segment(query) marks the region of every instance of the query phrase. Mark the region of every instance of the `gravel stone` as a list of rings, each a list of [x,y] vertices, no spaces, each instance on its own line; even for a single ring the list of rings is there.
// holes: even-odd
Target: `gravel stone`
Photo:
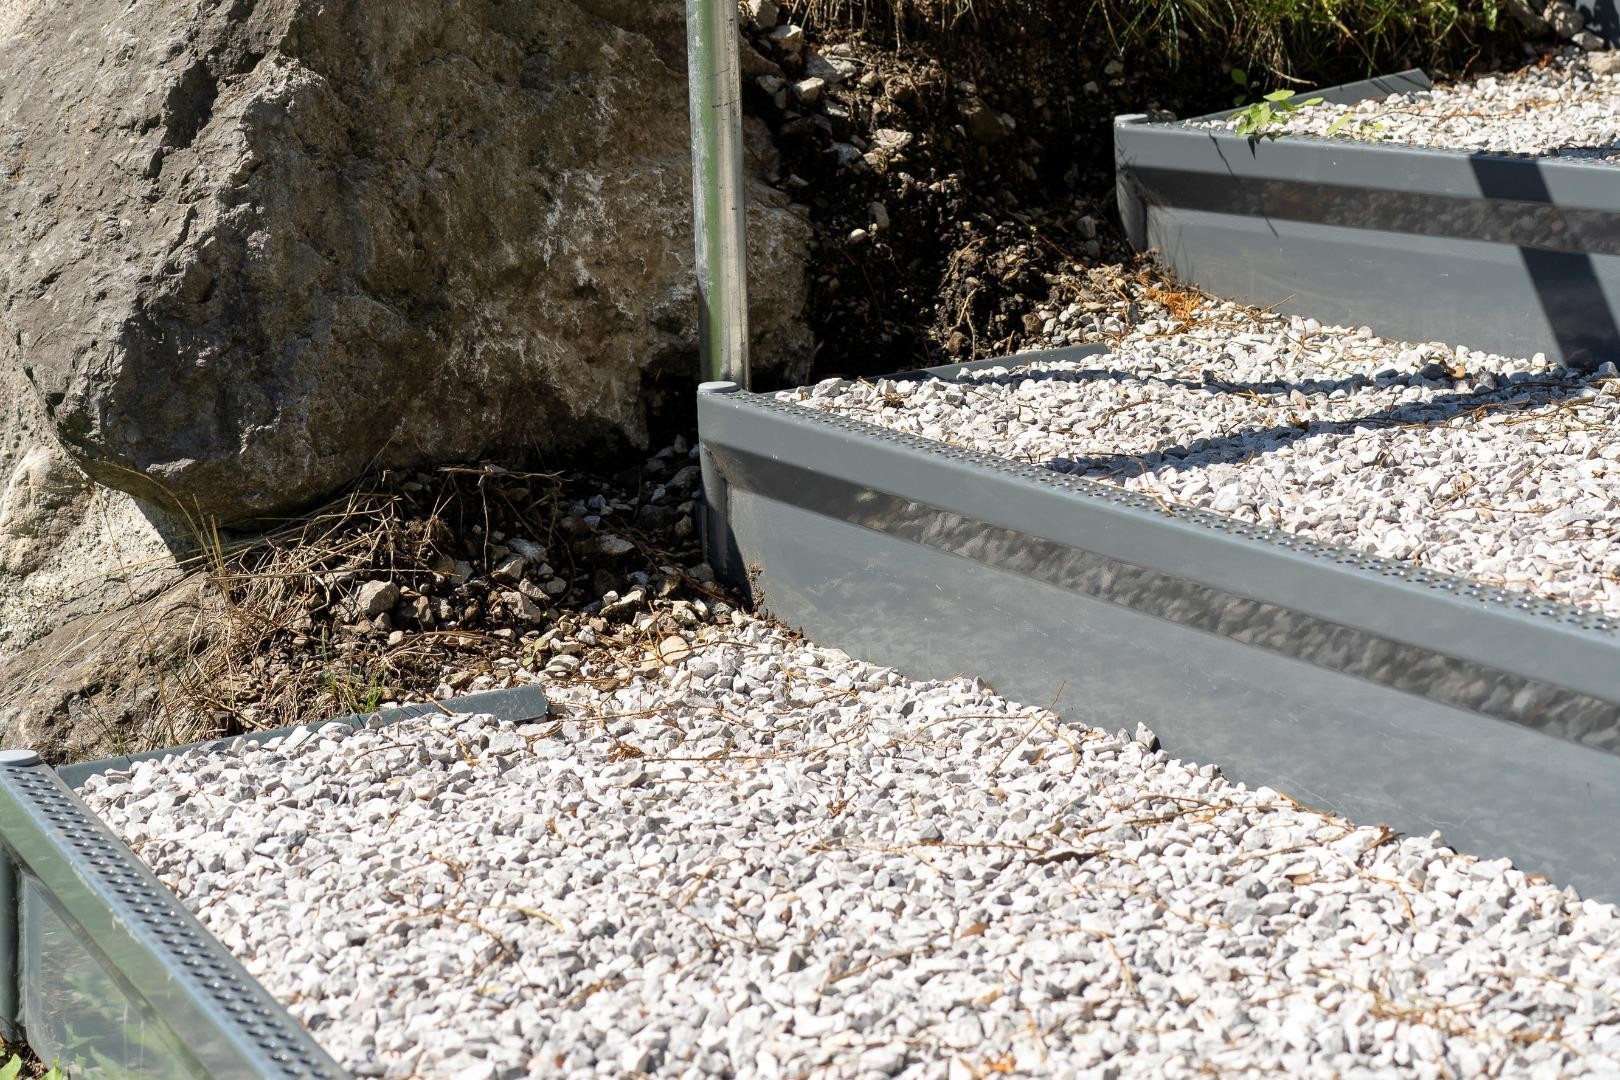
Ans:
[[[624,538],[614,534],[603,534],[596,539],[596,548],[600,554],[612,558],[627,556],[636,550],[634,544]]]
[[[501,559],[497,565],[490,572],[491,579],[502,584],[515,585],[523,580],[527,566],[527,560],[522,554],[510,554]]]
[[[792,92],[796,100],[804,104],[811,104],[819,100],[827,85],[826,81],[817,77],[809,77],[794,83],[792,87]]]
[[[400,598],[400,589],[390,581],[374,580],[363,583],[356,592],[355,607],[361,617],[373,618],[391,610]]]
[[[604,664],[592,679],[553,688],[553,718],[521,729],[486,718],[433,716],[152,760],[90,780],[81,794],[344,1066],[368,1076],[827,1075],[1188,1077],[1212,1074],[1603,1076],[1620,1069],[1620,914],[1506,866],[1453,853],[1434,837],[1404,837],[1308,810],[1270,788],[1249,789],[1155,749],[1151,732],[1099,731],[1002,699],[978,681],[913,682],[740,614],[693,633],[693,655],[640,675]]]
[[[745,8],[753,25],[762,30],[767,31],[774,28],[779,20],[780,10],[778,5],[772,0],[747,0]]]

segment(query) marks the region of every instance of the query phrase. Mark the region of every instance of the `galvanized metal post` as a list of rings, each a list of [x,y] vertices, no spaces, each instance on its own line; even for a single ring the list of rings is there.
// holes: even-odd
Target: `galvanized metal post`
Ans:
[[[14,1044],[22,1041],[20,994],[20,952],[21,896],[16,867],[4,846],[0,844],[0,1038]]]
[[[13,1044],[25,1041],[22,1027],[20,930],[22,919],[22,896],[17,866],[5,845],[0,842],[0,1037]],[[37,754],[30,750],[0,749],[0,767],[32,768],[40,763]]]
[[[705,380],[732,382],[747,389],[749,382],[745,228],[738,15],[736,0],[686,0],[689,73],[689,101],[692,138],[694,227],[699,300],[699,332]]]

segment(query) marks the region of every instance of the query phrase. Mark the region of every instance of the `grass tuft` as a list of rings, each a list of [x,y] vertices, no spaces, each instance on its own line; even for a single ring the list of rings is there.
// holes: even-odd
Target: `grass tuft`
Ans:
[[[34,1077],[40,1080],[68,1080],[57,1066],[45,1067],[30,1054],[11,1052],[9,1058],[0,1064],[0,1080],[27,1080]]]
[[[1295,84],[1312,82],[1356,68],[1370,74],[1416,64],[1450,69],[1480,50],[1489,39],[1506,30],[1507,0],[1060,0],[1059,6],[1081,15],[1073,49],[1090,51],[1102,46],[1123,60],[1175,69],[1191,56],[1212,59],[1260,77]],[[794,13],[820,29],[860,29],[875,23],[893,25],[896,38],[936,31],[994,32],[1045,7],[1043,0],[797,0]]]

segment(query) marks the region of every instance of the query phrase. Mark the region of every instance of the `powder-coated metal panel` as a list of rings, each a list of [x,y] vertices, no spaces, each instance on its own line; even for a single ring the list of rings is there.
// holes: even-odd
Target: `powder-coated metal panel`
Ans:
[[[1138,249],[1155,249],[1177,276],[1222,295],[1336,322],[1368,325],[1386,336],[1451,342],[1511,355],[1544,354],[1586,368],[1620,356],[1620,175],[1613,166],[1570,159],[1399,146],[1344,138],[1243,138],[1227,132],[1125,115],[1116,121],[1117,194],[1127,234]],[[1384,92],[1385,86],[1358,84],[1323,93],[1337,101]],[[1415,85],[1421,72],[1395,77]]]

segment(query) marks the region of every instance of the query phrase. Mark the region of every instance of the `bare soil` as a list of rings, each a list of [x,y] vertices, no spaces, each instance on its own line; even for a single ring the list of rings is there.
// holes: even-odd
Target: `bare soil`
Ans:
[[[1061,0],[995,6],[992,24],[969,16],[949,24],[895,18],[882,3],[810,4],[802,50],[785,50],[759,25],[749,35],[761,58],[777,66],[789,88],[777,95],[747,78],[745,104],[770,125],[784,157],[778,184],[809,208],[817,235],[810,318],[818,342],[817,377],[870,375],[1006,353],[1041,344],[1036,308],[1107,303],[1119,299],[1111,281],[1152,268],[1129,249],[1120,231],[1114,202],[1113,119],[1117,114],[1196,115],[1231,106],[1236,88],[1226,58],[1186,40],[1174,67],[1161,57],[1118,58],[1099,34],[1097,5]],[[1515,38],[1505,33],[1486,42],[1432,46],[1437,55],[1382,58],[1381,63],[1439,62],[1447,71],[1524,62]],[[814,53],[849,62],[854,73],[802,103],[792,91]],[[1366,59],[1351,54],[1316,74],[1325,82],[1364,78]]]

